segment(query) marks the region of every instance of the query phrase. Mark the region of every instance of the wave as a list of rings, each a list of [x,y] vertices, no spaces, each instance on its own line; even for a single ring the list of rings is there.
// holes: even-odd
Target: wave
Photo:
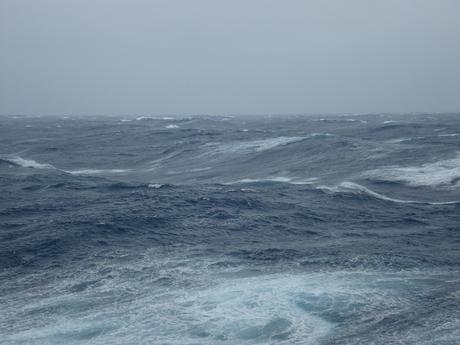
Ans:
[[[165,185],[162,184],[154,183],[146,185],[149,187],[147,188],[152,188],[157,189],[161,188]]]
[[[131,169],[79,169],[81,170],[76,170],[64,171],[73,175],[88,175],[109,174],[121,174],[126,173],[131,171]]]
[[[287,183],[295,185],[308,185],[313,184],[319,179],[315,177],[304,179],[298,179],[287,177],[269,177],[267,178],[256,179],[252,178],[247,178],[227,183],[228,184],[239,184],[262,183]]]
[[[216,149],[211,152],[216,153],[241,153],[260,152],[269,150],[280,146],[284,146],[290,144],[313,138],[322,137],[320,138],[332,136],[331,134],[327,133],[313,133],[305,136],[288,137],[282,136],[280,137],[248,141],[242,141],[220,144],[218,145]],[[211,143],[205,146],[217,145],[215,143]]]
[[[136,121],[149,120],[166,120],[164,121],[172,120],[176,120],[176,118],[172,117],[164,117],[146,116],[140,116],[135,119]]]
[[[458,133],[451,133],[449,134],[439,134],[438,137],[453,137],[460,136],[460,134]]]
[[[360,175],[363,177],[372,180],[382,182],[395,182],[404,183],[410,186],[418,187],[422,186],[429,187],[459,187],[460,175],[460,154],[457,158],[439,161],[432,163],[427,163],[420,166],[408,167],[391,166],[367,171]]]
[[[391,143],[398,143],[405,142],[418,141],[429,140],[433,140],[437,138],[450,138],[460,136],[460,134],[458,133],[449,133],[447,134],[443,134],[424,136],[409,137],[405,137],[394,139],[389,140],[386,142]]]
[[[129,169],[88,169],[68,170],[64,170],[57,168],[51,164],[45,163],[40,163],[34,160],[30,159],[25,159],[21,157],[17,156],[15,157],[1,157],[0,162],[4,162],[8,164],[13,166],[20,167],[38,169],[50,169],[74,175],[88,175],[111,174],[120,174],[127,173],[133,170]]]
[[[347,118],[331,118],[329,119],[325,118],[321,118],[315,121],[328,122],[334,123],[341,122],[357,122],[365,124],[369,123],[367,122],[369,121],[359,119]]]
[[[30,159],[26,159],[16,156],[17,157],[8,158],[2,157],[0,160],[12,165],[21,167],[39,169],[54,169],[56,168],[52,165],[47,163],[40,163],[34,160]]]
[[[460,204],[460,201],[433,202],[424,201],[406,200],[388,197],[388,196],[381,194],[359,184],[353,182],[345,181],[336,186],[332,187],[326,186],[318,186],[317,189],[327,192],[338,193],[349,193],[364,194],[372,197],[378,199],[397,203],[412,204],[439,205],[449,205]]]

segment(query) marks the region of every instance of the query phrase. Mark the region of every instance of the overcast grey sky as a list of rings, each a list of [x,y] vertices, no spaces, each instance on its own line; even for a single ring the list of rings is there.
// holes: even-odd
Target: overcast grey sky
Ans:
[[[460,0],[158,0],[0,0],[0,114],[251,114],[449,111],[460,110]]]

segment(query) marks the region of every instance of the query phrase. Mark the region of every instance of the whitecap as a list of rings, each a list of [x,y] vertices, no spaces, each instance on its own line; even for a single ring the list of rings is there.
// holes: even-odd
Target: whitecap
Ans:
[[[373,180],[380,181],[399,182],[404,183],[410,186],[449,187],[459,187],[458,181],[460,180],[460,154],[457,158],[442,160],[432,163],[427,163],[420,166],[407,167],[391,166],[381,168],[367,171],[361,174],[362,177]]]
[[[227,143],[219,144],[211,153],[241,153],[260,152],[272,149],[280,146],[284,146],[290,144],[303,141],[307,139],[319,137],[327,137],[332,135],[328,133],[312,133],[312,134],[304,136],[287,137],[283,136],[279,137],[256,140],[248,141],[239,141]],[[210,143],[205,146],[211,146],[216,145],[216,143]]]
[[[326,186],[323,185],[316,188],[326,192],[337,193],[346,192],[350,192],[360,194],[365,194],[378,199],[398,203],[417,204],[440,205],[448,205],[459,204],[460,201],[433,202],[423,201],[407,200],[392,198],[374,191],[366,187],[356,183],[347,181],[345,181],[334,187]]]
[[[46,169],[56,169],[53,165],[45,163],[40,163],[34,160],[30,159],[25,159],[17,156],[17,157],[8,158],[6,157],[2,157],[2,161],[3,160],[17,166],[25,167],[25,168]]]
[[[193,172],[191,173],[205,171],[210,170],[213,168],[211,167],[203,167],[201,168],[194,168],[187,171],[188,172]]]
[[[451,133],[453,134],[441,134],[434,136],[422,136],[410,137],[406,137],[395,139],[388,140],[385,142],[390,143],[399,143],[404,142],[417,140],[421,140],[428,139],[436,137],[453,137],[460,136],[460,134],[456,133]]]
[[[365,124],[369,123],[365,120],[349,118],[321,118],[315,121],[330,122],[359,122]]]
[[[169,125],[168,125],[164,128],[169,129],[176,129],[180,127],[177,125],[171,124]]]
[[[313,184],[319,179],[315,177],[303,179],[279,176],[274,176],[276,177],[258,178],[247,178],[227,183],[228,184],[240,184],[259,183],[274,182],[283,183],[287,183],[295,185],[306,185]]]
[[[152,188],[157,189],[162,187],[163,185],[164,184],[153,183],[152,184],[148,184],[148,188]]]
[[[80,170],[75,170],[65,171],[68,173],[75,175],[88,175],[107,174],[120,174],[125,173],[131,171],[130,169],[78,169]]]
[[[259,179],[247,178],[239,180],[234,182],[235,184],[242,183],[249,183],[268,182],[283,182],[285,183],[290,181],[291,179],[287,177],[273,177],[271,178],[265,178]]]
[[[437,136],[439,137],[451,137],[460,136],[460,134],[458,133],[453,133],[449,134],[441,134]]]
[[[148,120],[175,120],[175,118],[171,117],[166,117],[148,116],[141,116],[136,118],[137,121]]]

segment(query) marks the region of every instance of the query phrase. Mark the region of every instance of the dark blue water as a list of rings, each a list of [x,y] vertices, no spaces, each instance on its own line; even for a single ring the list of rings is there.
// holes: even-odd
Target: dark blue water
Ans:
[[[0,344],[152,344],[156,345],[229,344],[460,344],[460,114],[246,117],[129,118],[27,117],[1,116],[0,122]]]

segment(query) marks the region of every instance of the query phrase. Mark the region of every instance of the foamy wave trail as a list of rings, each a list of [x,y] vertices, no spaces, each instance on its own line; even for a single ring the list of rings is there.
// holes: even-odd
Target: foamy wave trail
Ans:
[[[316,188],[327,192],[338,193],[348,192],[360,194],[364,194],[375,198],[383,200],[397,203],[410,204],[415,204],[438,205],[453,205],[460,204],[460,201],[431,202],[427,201],[404,200],[402,199],[392,198],[382,194],[376,192],[366,187],[359,184],[353,182],[345,181],[334,187],[323,186],[319,186]]]
[[[260,152],[270,150],[282,146],[284,146],[302,141],[313,138],[322,138],[332,136],[328,133],[314,133],[305,136],[287,137],[278,137],[258,140],[246,141],[239,141],[217,145],[217,147],[213,150],[213,153],[241,153],[241,154],[253,152]],[[213,144],[207,144],[210,146],[214,146],[217,144],[211,143]]]
[[[68,170],[65,172],[75,175],[92,175],[111,174],[124,174],[128,173],[132,170],[130,169],[79,169],[75,170]]]
[[[25,159],[21,157],[15,156],[17,157],[10,157],[12,158],[5,157],[1,157],[0,159],[12,165],[28,168],[41,169],[54,169],[56,168],[52,165],[47,163],[40,163],[34,160],[30,159]]]
[[[172,117],[167,117],[149,116],[139,116],[141,117],[137,117],[135,120],[139,121],[148,120],[160,120],[167,121],[176,120],[176,118]]]
[[[4,157],[0,158],[0,161],[4,161],[8,164],[19,167],[29,168],[36,169],[50,169],[75,175],[92,175],[115,174],[124,174],[129,173],[132,169],[87,169],[65,170],[59,169],[52,165],[47,163],[40,163],[34,160],[30,159],[25,159],[16,155],[15,157]]]
[[[362,177],[377,181],[388,182],[401,182],[414,187],[422,186],[437,187],[443,187],[458,188],[460,185],[460,155],[458,157],[451,159],[437,161],[433,163],[427,163],[420,166],[404,167],[392,166],[371,170],[363,173]]]
[[[450,133],[445,134],[441,134],[437,136],[439,137],[455,137],[460,136],[460,134],[458,133]]]
[[[296,185],[310,185],[316,183],[319,179],[315,177],[302,179],[297,178],[278,176],[274,177],[260,178],[247,178],[226,183],[227,184],[242,184],[275,183],[286,183]]]

